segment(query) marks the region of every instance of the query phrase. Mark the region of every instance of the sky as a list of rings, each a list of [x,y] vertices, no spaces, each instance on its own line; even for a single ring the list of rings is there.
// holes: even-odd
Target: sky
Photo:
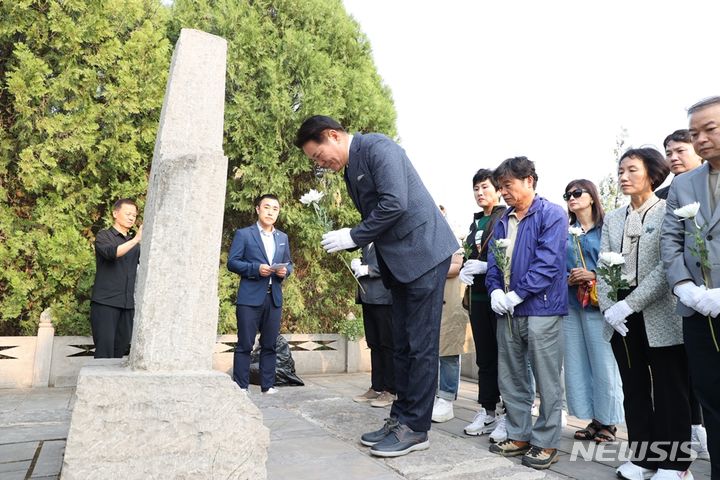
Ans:
[[[563,206],[562,194],[568,181],[585,177],[598,184],[603,177],[617,171],[613,151],[620,129],[627,128],[626,146],[653,146],[662,150],[663,139],[674,130],[687,127],[686,108],[702,98],[720,94],[720,0],[687,0],[682,2],[631,0],[605,2],[509,0],[502,1],[342,0],[369,39],[378,71],[391,92],[397,112],[398,137],[436,202],[448,208],[448,220],[458,234],[466,231],[477,208],[472,193],[472,175],[480,168],[494,168],[506,158],[523,155],[534,161],[539,177],[537,193]]]

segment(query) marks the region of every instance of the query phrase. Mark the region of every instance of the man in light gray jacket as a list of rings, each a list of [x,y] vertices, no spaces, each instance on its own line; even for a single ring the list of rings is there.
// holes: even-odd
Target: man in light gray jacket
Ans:
[[[677,310],[683,317],[683,334],[694,388],[702,406],[708,435],[708,446],[711,458],[712,478],[720,478],[720,351],[717,338],[720,331],[720,247],[720,181],[720,97],[713,97],[697,103],[688,110],[690,126],[689,130],[695,151],[706,161],[702,166],[675,179],[670,188],[661,239],[662,256],[669,284],[678,299]],[[679,216],[674,210],[696,202],[700,204],[694,219],[686,215]],[[700,253],[701,249],[707,251],[707,259]],[[703,240],[698,245],[696,238]]]

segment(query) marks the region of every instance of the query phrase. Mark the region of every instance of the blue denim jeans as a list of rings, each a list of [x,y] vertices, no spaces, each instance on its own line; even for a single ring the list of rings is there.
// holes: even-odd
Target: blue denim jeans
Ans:
[[[456,399],[459,386],[460,372],[460,355],[454,355],[452,356],[439,356],[439,371],[438,396],[443,399],[450,401],[454,401]]]
[[[594,308],[581,309],[571,304],[569,308],[569,315],[563,318],[563,328],[565,352],[564,367],[567,402],[570,415],[583,419],[595,419],[606,425],[612,425],[624,422],[623,396],[622,383],[610,342],[603,339],[604,319],[599,310]]]

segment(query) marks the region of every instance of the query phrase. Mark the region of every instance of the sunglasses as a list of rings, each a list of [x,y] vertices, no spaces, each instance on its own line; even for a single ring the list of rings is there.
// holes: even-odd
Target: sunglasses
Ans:
[[[577,189],[570,192],[567,192],[563,194],[563,198],[566,202],[567,201],[572,197],[576,198],[580,198],[581,197],[583,193],[589,193],[588,190],[582,189]]]

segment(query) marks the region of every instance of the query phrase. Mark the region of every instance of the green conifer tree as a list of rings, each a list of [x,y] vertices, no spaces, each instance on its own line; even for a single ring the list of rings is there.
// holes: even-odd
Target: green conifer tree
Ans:
[[[296,130],[305,118],[314,114],[332,115],[351,131],[372,131],[395,135],[395,112],[389,91],[382,83],[373,63],[369,43],[357,24],[346,12],[340,0],[295,0],[259,1],[225,0],[214,1],[176,0],[172,6],[171,37],[176,38],[181,27],[196,28],[228,39],[228,50],[224,149],[230,163],[223,249],[223,262],[235,229],[254,222],[253,198],[263,193],[274,193],[280,197],[282,206],[278,228],[288,232],[296,271],[285,283],[284,330],[295,332],[337,332],[349,312],[354,309],[356,285],[349,272],[336,255],[324,254],[319,245],[321,232],[311,209],[300,204],[298,198],[311,188],[323,190],[328,196],[328,207],[336,228],[354,225],[360,218],[346,193],[341,174],[328,174],[319,179],[311,163],[293,144]],[[220,331],[235,330],[234,300],[239,277],[228,272],[223,263],[220,281],[221,308]]]
[[[166,37],[167,9],[157,0],[22,0],[0,2],[0,334],[34,334],[41,310],[52,307],[58,334],[88,334],[89,295],[94,276],[94,233],[111,223],[110,206],[119,197],[134,197],[142,202],[147,186],[147,178],[168,69],[170,43]]]

